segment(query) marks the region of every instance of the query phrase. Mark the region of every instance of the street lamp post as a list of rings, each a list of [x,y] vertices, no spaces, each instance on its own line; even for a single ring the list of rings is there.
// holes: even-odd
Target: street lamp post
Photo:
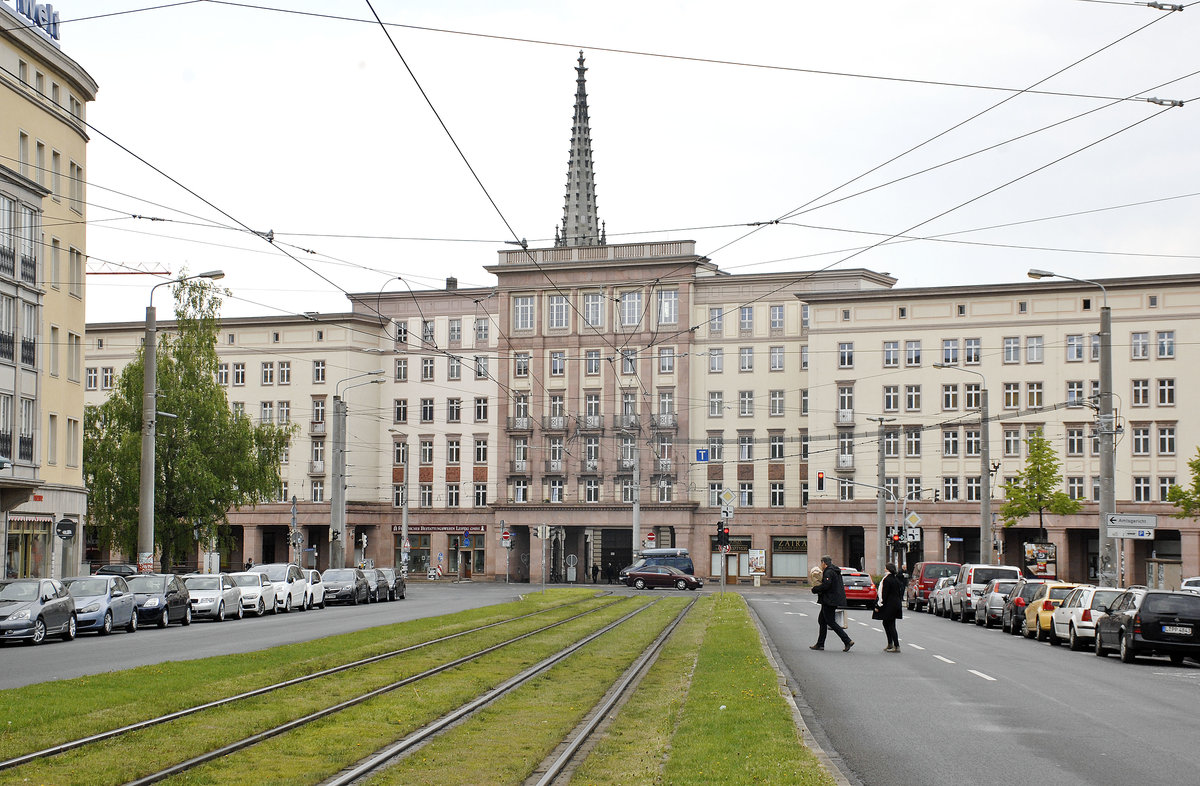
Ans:
[[[887,548],[886,525],[886,499],[883,494],[877,493],[877,568],[881,575],[885,573],[885,568]],[[878,422],[879,426],[877,481],[879,489],[884,490],[886,476],[885,469],[885,455],[884,424],[897,419],[893,417],[881,417],[867,417],[868,421]]]
[[[1098,431],[1100,439],[1100,513],[1098,526],[1102,549],[1098,567],[1099,579],[1102,586],[1119,586],[1117,572],[1118,540],[1108,536],[1107,517],[1115,512],[1115,489],[1114,485],[1115,461],[1115,426],[1112,401],[1112,354],[1111,311],[1107,301],[1107,289],[1095,280],[1083,279],[1039,269],[1030,269],[1027,274],[1031,279],[1059,278],[1095,286],[1102,290],[1103,304],[1100,314],[1100,384],[1098,408],[1099,420]]]
[[[216,280],[225,277],[222,270],[214,270],[194,275],[185,276],[163,282],[152,286],[145,319],[143,412],[139,496],[139,518],[137,548],[137,564],[139,573],[148,573],[152,571],[154,544],[155,467],[155,442],[157,407],[156,343],[157,336],[156,311],[153,302],[154,291],[161,286],[202,278]]]
[[[980,427],[981,487],[980,540],[980,562],[984,560],[985,549],[990,553],[993,564],[1001,564],[994,532],[991,512],[990,451],[989,422],[989,393],[986,377],[979,371],[945,363],[935,363],[934,368],[953,369],[975,374],[981,378],[980,393]]]
[[[346,428],[347,409],[340,390],[341,385],[352,380],[370,376],[376,378],[345,387],[347,391],[358,386],[383,383],[383,370],[379,369],[345,378],[336,383],[332,415],[332,469],[331,476],[330,567],[345,568],[346,542],[346,480],[345,476]]]

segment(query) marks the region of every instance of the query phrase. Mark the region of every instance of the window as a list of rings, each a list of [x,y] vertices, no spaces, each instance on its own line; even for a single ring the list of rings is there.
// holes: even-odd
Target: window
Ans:
[[[489,322],[485,319],[476,319],[475,324],[475,335],[476,343],[486,343],[489,337]]]
[[[1066,430],[1066,454],[1069,456],[1082,456],[1084,453],[1084,429],[1081,427],[1068,427]]]
[[[959,454],[959,431],[956,429],[947,429],[943,431],[943,456],[948,457],[957,457]]]
[[[461,343],[462,337],[462,322],[461,318],[453,318],[448,320],[448,339],[450,343]]]
[[[678,321],[678,307],[679,295],[678,290],[668,290],[658,292],[658,321],[660,325],[676,324]]]
[[[1175,402],[1175,379],[1158,379],[1158,404],[1161,406],[1174,406]]]
[[[110,390],[113,388],[115,377],[115,371],[114,367],[101,367],[100,384],[102,390]]]
[[[461,358],[452,354],[447,357],[447,379],[453,381],[461,379]]]
[[[1040,336],[1031,336],[1026,338],[1026,361],[1029,363],[1042,363],[1044,358],[1044,338]]]
[[[313,383],[324,383],[326,378],[326,365],[324,360],[313,361]]]
[[[1136,360],[1144,360],[1149,358],[1149,334],[1146,332],[1133,332],[1130,336],[1131,359]]]
[[[1081,476],[1071,476],[1066,479],[1067,493],[1068,497],[1072,500],[1084,500],[1084,478]]]
[[[785,391],[781,390],[771,390],[769,393],[769,416],[784,416]]]
[[[709,335],[721,335],[723,332],[723,309],[717,307],[709,309]]]
[[[1175,455],[1176,449],[1176,430],[1174,426],[1160,426],[1158,429],[1158,454],[1164,456]]]
[[[746,372],[753,370],[754,351],[752,347],[743,347],[739,349],[739,371]]]
[[[723,461],[723,434],[719,433],[709,435],[707,439],[707,444],[709,452],[709,458],[710,462],[719,462]]]
[[[428,465],[433,463],[433,441],[429,439],[421,439],[419,442],[419,462],[423,465]]]
[[[642,291],[626,291],[619,294],[619,302],[621,327],[636,327],[640,324],[642,308]]]
[[[519,331],[529,331],[533,330],[534,324],[534,297],[526,295],[513,297],[513,329]]]
[[[585,325],[592,327],[603,327],[603,296],[599,293],[586,293],[583,297],[583,316]]]
[[[1133,478],[1133,502],[1151,502],[1151,486],[1149,477],[1139,476]]]
[[[780,434],[772,434],[768,436],[769,452],[769,457],[772,461],[785,459],[784,435]]]
[[[844,411],[849,411],[853,410],[854,404],[854,386],[838,386],[838,409]]]
[[[769,370],[773,372],[784,370],[784,347],[780,346],[769,347]]]
[[[447,398],[447,422],[456,423],[461,421],[462,399],[457,397]]]
[[[894,476],[885,476],[883,483],[883,487],[887,493],[886,495],[889,500],[899,496],[899,479]]]
[[[1020,383],[1013,382],[1011,383],[1006,382],[1003,386],[1003,394],[1004,396],[1003,405],[1005,409],[1018,409],[1020,406]]]
[[[944,364],[957,365],[959,361],[959,341],[956,339],[944,339],[942,342],[942,361]]]
[[[739,391],[739,416],[745,417],[754,415],[754,395],[753,391]]]
[[[943,490],[942,499],[945,501],[957,501],[959,498],[959,477],[943,477]]]
[[[1134,379],[1132,382],[1132,406],[1150,406],[1150,387],[1148,379]]]
[[[1066,358],[1067,362],[1082,362],[1084,358],[1084,349],[1083,336],[1079,334],[1066,336]]]
[[[397,358],[395,361],[395,373],[394,375],[395,381],[407,381],[408,377],[408,363],[407,358]]]
[[[1068,406],[1081,406],[1084,399],[1084,387],[1083,383],[1080,379],[1079,381],[1068,381],[1066,385],[1066,397]]]
[[[433,381],[434,377],[434,358],[430,357],[425,357],[421,359],[421,381]]]
[[[550,376],[563,376],[565,373],[565,352],[561,351],[552,351],[550,354]]]
[[[959,401],[959,386],[956,384],[942,385],[942,409],[948,411],[957,410]]]
[[[1003,362],[1007,364],[1020,363],[1020,341],[1019,337],[1005,337],[1003,340]]]
[[[568,319],[568,302],[566,296],[560,295],[550,295],[548,298],[548,329],[564,329],[569,326]]]
[[[85,371],[85,389],[91,391],[97,389],[98,383],[98,375],[96,367],[87,367]]]
[[[899,407],[899,387],[893,385],[883,387],[883,411],[888,412],[898,411]]]
[[[1031,408],[1042,407],[1044,402],[1043,389],[1043,383],[1039,382],[1028,382],[1026,385],[1026,392],[1027,406]]]
[[[1089,338],[1090,346],[1090,361],[1095,362],[1099,361],[1100,355],[1100,338],[1098,334],[1090,334]]]
[[[280,361],[278,364],[278,385],[290,385],[290,361]]]
[[[314,440],[311,444],[311,460],[314,462],[324,462],[325,444],[324,440]]]
[[[773,331],[782,331],[784,328],[784,309],[783,305],[771,305],[769,310],[770,328]]]
[[[474,441],[474,464],[486,464],[488,460],[488,442],[486,438],[476,438]]]
[[[977,365],[981,363],[982,355],[981,342],[981,338],[967,338],[964,342],[964,363],[967,365]]]
[[[285,424],[290,423],[290,401],[278,401],[278,422],[281,424]]]
[[[741,306],[739,309],[739,330],[742,332],[749,332],[753,331],[754,325],[754,310],[752,306]]]
[[[1170,489],[1172,486],[1176,485],[1176,478],[1173,476],[1161,476],[1158,478],[1159,484],[1159,502],[1168,502]]]
[[[551,478],[548,484],[548,498],[551,503],[563,503],[564,481],[562,478]]]
[[[419,407],[420,413],[420,421],[423,423],[429,423],[433,421],[434,415],[434,398],[421,398]]]
[[[244,416],[244,409],[245,407],[244,402],[236,401],[231,402],[231,412],[235,418],[240,418]]]
[[[670,374],[674,372],[675,360],[675,352],[674,348],[664,348],[659,348],[659,372],[663,374]]]
[[[477,379],[484,379],[488,378],[488,357],[483,355],[477,355],[474,357],[475,377]]]
[[[769,503],[770,507],[783,507],[785,498],[784,482],[770,482],[770,492]]]
[[[709,373],[719,373],[723,372],[723,348],[713,348],[709,350]]]
[[[1005,429],[1003,433],[1004,443],[1004,452],[1005,456],[1020,457],[1021,445],[1020,431],[1016,429]]]
[[[395,333],[395,344],[407,344],[408,338],[408,329],[407,322],[398,321],[394,323]]]
[[[905,433],[906,441],[906,457],[912,458],[921,456],[921,439],[922,433],[920,429],[907,429]]]
[[[476,397],[474,402],[475,422],[486,422],[488,419],[488,397]]]
[[[584,482],[584,503],[598,503],[600,498],[599,489],[599,480],[595,478],[587,478]]]
[[[586,350],[585,355],[585,373],[588,375],[598,375],[600,372],[600,354],[599,350]]]
[[[456,508],[460,506],[460,486],[456,483],[448,483],[446,486],[446,507],[452,508]]]
[[[965,451],[964,455],[967,457],[979,457],[981,453],[981,432],[977,429],[966,429],[964,432],[964,445]]]
[[[839,368],[853,368],[853,342],[841,342],[838,346],[838,352]]]
[[[899,363],[899,341],[885,341],[883,345],[883,367],[898,367]]]
[[[839,478],[838,481],[838,485],[839,501],[852,501],[854,498],[854,485],[845,479]]]
[[[428,345],[435,345],[435,326],[433,320],[422,320],[422,342]]]
[[[67,358],[67,376],[70,381],[75,382],[79,382],[82,369],[82,338],[77,334],[68,331]]]
[[[83,296],[84,276],[84,269],[83,256],[82,252],[72,247],[69,251],[69,282],[68,291],[71,296],[82,299]]]
[[[748,508],[753,507],[753,482],[743,482],[739,484],[739,507]]]
[[[809,412],[809,395],[807,389],[801,389],[800,393],[801,395],[801,409],[800,414],[803,416],[807,416]]]
[[[918,340],[910,340],[905,342],[905,365],[909,367],[916,367],[921,365],[921,342]]]
[[[801,370],[808,370],[809,366],[809,354],[807,346],[801,346],[800,351],[800,364]]]
[[[318,479],[311,482],[311,501],[319,503],[324,501],[324,481]]]
[[[914,477],[907,477],[905,485],[905,496],[909,499],[919,499],[922,489],[920,476]]]
[[[422,508],[429,508],[433,506],[433,488],[432,484],[418,484],[418,506]]]
[[[1160,359],[1167,359],[1174,358],[1175,354],[1175,331],[1161,331],[1157,333],[1157,357]]]
[[[921,407],[921,385],[905,385],[905,407],[906,411],[920,411]]]
[[[621,354],[622,363],[621,370],[621,374],[632,375],[637,373],[636,365],[637,351],[630,349],[622,349]]]
[[[883,436],[885,458],[897,458],[899,455],[899,431],[895,429],[888,429]]]

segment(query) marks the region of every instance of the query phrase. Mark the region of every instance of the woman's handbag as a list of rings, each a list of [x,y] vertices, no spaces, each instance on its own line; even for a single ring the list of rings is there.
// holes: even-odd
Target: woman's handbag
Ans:
[[[885,618],[881,606],[876,606],[872,612],[872,620],[881,620]]]

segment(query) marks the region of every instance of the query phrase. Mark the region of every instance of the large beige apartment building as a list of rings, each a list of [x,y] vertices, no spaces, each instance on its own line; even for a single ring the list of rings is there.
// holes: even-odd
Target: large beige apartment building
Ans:
[[[76,574],[84,558],[85,538],[82,525],[87,507],[82,474],[84,295],[84,262],[86,255],[86,105],[94,99],[98,85],[60,46],[56,18],[48,17],[41,26],[6,4],[0,4],[0,459],[0,508],[3,512],[0,530],[5,546],[2,576],[14,577]]]

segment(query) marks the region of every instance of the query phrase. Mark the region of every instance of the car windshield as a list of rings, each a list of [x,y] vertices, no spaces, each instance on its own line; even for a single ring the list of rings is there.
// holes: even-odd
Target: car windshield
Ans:
[[[10,582],[0,582],[0,600],[21,601],[33,600],[37,597],[38,583],[35,581],[14,581]]]
[[[261,586],[260,574],[243,573],[245,574],[235,574],[231,576],[234,584],[240,587],[256,587]]]
[[[192,576],[185,578],[185,584],[189,589],[217,591],[221,589],[221,579],[217,576]]]
[[[288,565],[270,565],[261,568],[257,571],[265,574],[270,581],[275,582],[279,582],[286,581],[288,572]]]
[[[1050,599],[1055,600],[1062,600],[1074,590],[1074,587],[1054,587],[1050,589],[1049,594]]]
[[[102,579],[79,579],[68,583],[68,589],[70,594],[75,598],[84,597],[106,595],[108,591],[109,582]]]
[[[323,575],[324,581],[347,581],[354,580],[355,574],[353,570],[349,569],[329,569]]]
[[[928,580],[946,577],[957,574],[958,570],[958,566],[944,565],[929,565],[924,568],[924,578]]]
[[[1094,609],[1103,606],[1110,606],[1114,600],[1121,595],[1121,590],[1098,590],[1093,595],[1090,607]]]
[[[148,576],[132,576],[127,581],[131,591],[138,593],[159,593],[165,590],[166,577]]]
[[[1141,608],[1142,612],[1152,613],[1164,615],[1178,615],[1190,617],[1200,617],[1200,596],[1190,594],[1167,594],[1151,593],[1146,595]]]

